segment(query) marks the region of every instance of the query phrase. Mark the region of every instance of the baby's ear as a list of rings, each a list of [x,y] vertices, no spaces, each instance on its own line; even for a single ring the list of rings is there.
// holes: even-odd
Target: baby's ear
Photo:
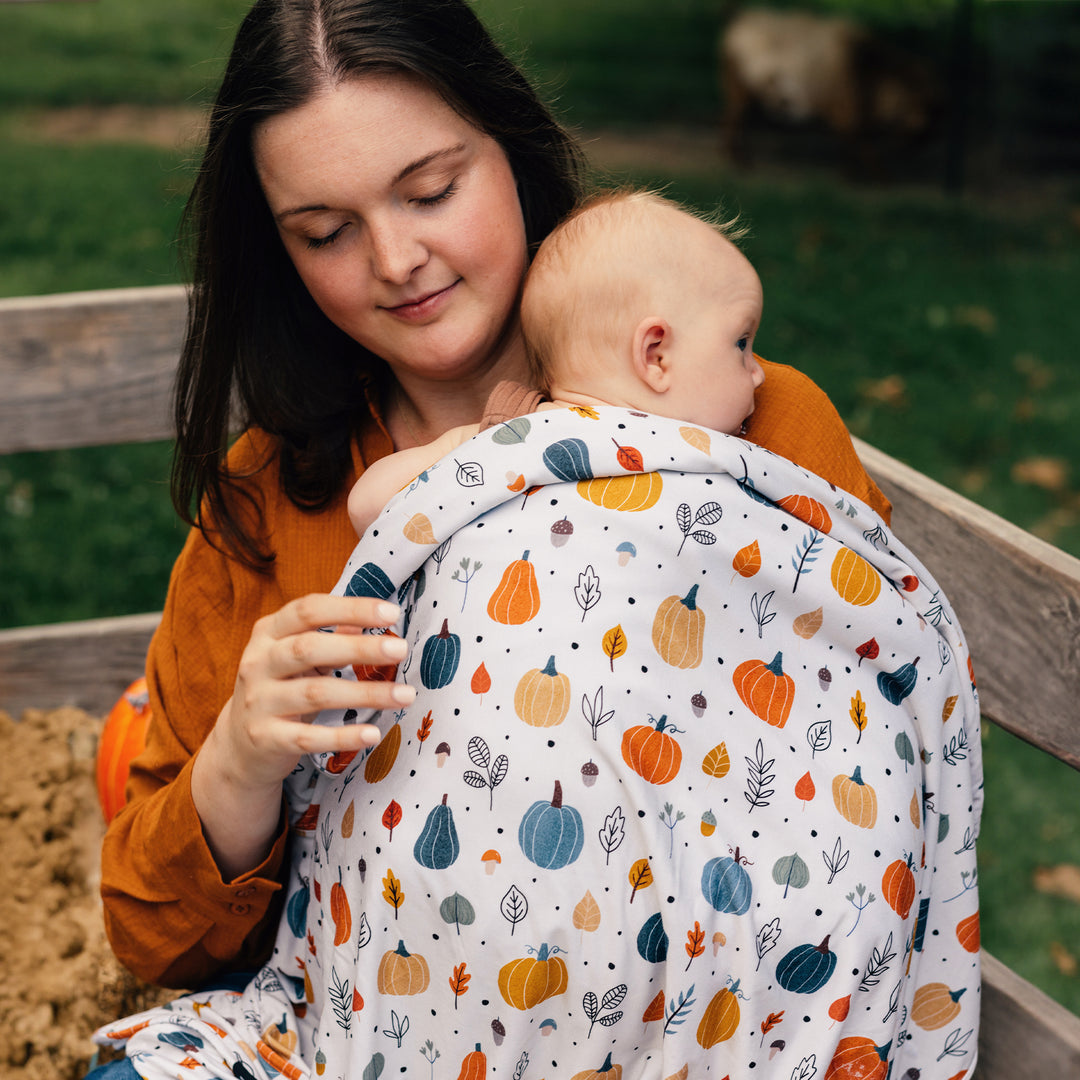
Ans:
[[[655,393],[663,393],[669,388],[672,376],[670,351],[672,342],[672,328],[667,321],[657,316],[647,316],[639,322],[634,332],[632,350],[632,362],[634,375],[643,382]]]

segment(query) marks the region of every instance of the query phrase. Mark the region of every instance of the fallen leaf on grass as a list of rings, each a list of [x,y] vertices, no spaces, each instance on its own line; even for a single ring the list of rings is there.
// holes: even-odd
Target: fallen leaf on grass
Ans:
[[[1014,482],[1038,487],[1050,491],[1062,491],[1068,486],[1069,466],[1067,461],[1061,458],[1040,456],[1035,456],[1017,462],[1012,466],[1011,475]]]
[[[1033,884],[1037,891],[1071,900],[1080,904],[1080,867],[1072,864],[1061,864],[1054,867],[1039,867],[1033,874]]]
[[[906,383],[902,376],[893,374],[877,380],[868,380],[861,383],[859,388],[860,396],[865,400],[896,407],[907,405]]]
[[[1076,957],[1060,942],[1055,941],[1050,944],[1050,953],[1053,963],[1061,973],[1067,976],[1075,976],[1080,966]]]

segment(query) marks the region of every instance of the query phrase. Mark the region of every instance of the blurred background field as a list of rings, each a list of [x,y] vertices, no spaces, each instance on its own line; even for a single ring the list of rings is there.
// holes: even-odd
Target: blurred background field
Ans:
[[[837,140],[819,128],[754,121],[752,166],[736,168],[720,148],[716,39],[726,5],[717,0],[477,0],[479,12],[585,139],[599,176],[658,184],[695,205],[738,211],[752,232],[744,247],[764,280],[767,307],[756,347],[765,356],[803,368],[828,391],[855,434],[1068,551],[1080,556],[1080,219],[1080,4],[1067,0],[820,0],[813,11],[848,14],[935,63],[952,107],[931,137],[886,159],[870,176],[853,176]],[[248,0],[175,0],[166,7],[129,0],[0,4],[0,293],[9,296],[183,281],[174,234],[195,161],[200,118]],[[167,444],[0,457],[0,627],[159,609],[182,536],[167,497]],[[995,728],[986,733],[987,804],[980,854],[984,945],[1075,1012],[1080,1006],[1080,777]]]

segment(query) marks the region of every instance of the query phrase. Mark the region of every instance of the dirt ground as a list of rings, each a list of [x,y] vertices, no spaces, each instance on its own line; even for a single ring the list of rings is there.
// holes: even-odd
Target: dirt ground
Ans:
[[[174,992],[153,991],[137,981],[114,960],[105,937],[99,895],[99,851],[104,825],[95,791],[94,757],[101,720],[74,708],[49,711],[27,710],[18,722],[0,710],[0,859],[5,883],[0,889],[0,1018],[0,1076],[7,1080],[81,1080],[90,1065],[94,1049],[88,1038],[95,1027],[173,996]]]

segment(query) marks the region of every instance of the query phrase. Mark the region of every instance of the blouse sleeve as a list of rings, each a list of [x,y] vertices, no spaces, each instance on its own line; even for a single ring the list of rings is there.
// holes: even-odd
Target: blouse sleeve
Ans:
[[[855,450],[850,434],[828,396],[808,376],[789,366],[773,363],[757,357],[765,372],[764,382],[757,390],[755,408],[748,425],[747,438],[821,476],[835,486],[855,496],[870,506],[889,524],[891,516],[891,504],[866,471]]]
[[[272,942],[283,899],[282,876],[287,842],[284,807],[272,848],[264,862],[232,881],[223,880],[205,839],[191,793],[191,764],[233,690],[237,666],[256,620],[306,592],[329,592],[356,541],[342,499],[322,514],[300,511],[281,493],[275,464],[254,472],[251,490],[262,505],[264,536],[277,555],[269,572],[259,573],[222,554],[197,530],[192,530],[173,570],[162,619],[149,648],[146,671],[151,710],[146,749],[132,762],[125,804],[109,826],[102,849],[102,892],[107,933],[117,958],[140,978],[164,986],[196,988],[221,971],[256,968]],[[248,435],[235,446],[229,465],[242,467],[274,456],[265,436]],[[354,471],[361,469],[362,451],[354,452]]]

